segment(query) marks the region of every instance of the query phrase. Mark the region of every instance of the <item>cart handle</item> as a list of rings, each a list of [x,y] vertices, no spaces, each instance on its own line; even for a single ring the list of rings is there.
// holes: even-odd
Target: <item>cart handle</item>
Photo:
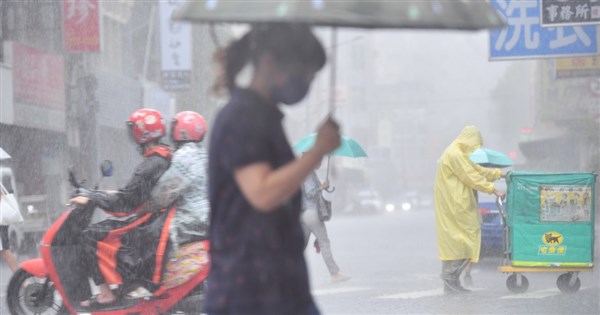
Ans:
[[[505,209],[506,209],[505,205],[506,201],[505,196],[498,196],[496,200],[496,202],[498,209],[502,216],[505,221],[506,219],[506,213]]]

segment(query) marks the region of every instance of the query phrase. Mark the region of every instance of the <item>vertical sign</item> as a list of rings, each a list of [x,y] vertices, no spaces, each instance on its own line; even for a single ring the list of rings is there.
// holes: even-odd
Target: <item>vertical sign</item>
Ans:
[[[600,0],[541,0],[541,6],[542,26],[549,27],[554,26],[569,25],[600,24]]]
[[[100,50],[100,45],[101,41],[100,34],[100,5],[98,0],[63,0],[63,44],[66,51],[71,52],[96,52]]]
[[[575,26],[541,27],[540,6],[540,0],[492,0],[492,4],[507,21],[507,26],[503,29],[490,31],[490,59],[545,58],[550,57],[592,55],[598,54],[597,31],[595,26]]]
[[[171,20],[171,14],[185,1],[179,0],[169,0],[167,1],[160,1],[160,24],[161,46],[161,69],[162,85],[165,90],[172,91],[179,91],[188,90],[191,86],[191,70],[192,66],[191,45],[191,26],[185,23],[175,22]]]

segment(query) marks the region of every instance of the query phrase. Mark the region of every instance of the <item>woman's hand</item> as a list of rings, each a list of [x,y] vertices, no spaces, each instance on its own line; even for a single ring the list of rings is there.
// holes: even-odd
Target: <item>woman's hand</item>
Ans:
[[[330,186],[330,184],[328,180],[324,180],[326,181],[322,183],[320,187],[321,190],[327,190]]]
[[[505,193],[501,191],[494,189],[494,193],[493,191],[494,195],[496,195],[498,197],[504,197]]]
[[[332,118],[328,118],[320,127],[318,131],[317,136],[315,143],[314,148],[322,157],[332,152],[338,148],[341,144],[339,126]]]
[[[79,196],[75,197],[70,200],[70,204],[78,206],[85,206],[89,202],[89,198],[87,197],[82,196]]]

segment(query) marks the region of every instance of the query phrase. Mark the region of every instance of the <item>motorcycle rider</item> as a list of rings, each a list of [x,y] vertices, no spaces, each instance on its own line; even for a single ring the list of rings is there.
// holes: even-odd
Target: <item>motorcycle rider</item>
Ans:
[[[157,215],[141,212],[141,205],[150,198],[152,190],[165,171],[169,168],[172,150],[167,146],[160,143],[160,139],[165,135],[165,126],[162,116],[158,111],[150,109],[140,109],[132,113],[127,123],[129,133],[139,148],[145,159],[137,166],[129,183],[123,188],[115,192],[92,191],[88,196],[78,196],[70,200],[72,204],[83,206],[90,202],[114,216],[108,219],[88,226],[84,232],[84,262],[87,266],[87,276],[92,278],[99,287],[100,291],[99,295],[90,299],[82,301],[81,306],[88,307],[93,304],[106,305],[113,303],[116,299],[116,295],[112,292],[106,280],[108,276],[112,283],[122,283],[123,279],[134,277],[121,275],[125,269],[129,273],[139,276],[140,271],[136,269],[132,262],[143,260],[138,257],[131,259],[122,259],[123,252],[127,255],[139,255],[142,251],[129,250],[123,251],[119,248],[133,248],[143,246],[147,248],[152,244],[155,233],[141,232],[145,227],[151,231],[156,231],[158,225],[162,231],[161,222],[153,223],[161,218]],[[118,239],[116,243],[110,244],[107,240],[107,236]],[[112,233],[118,230],[131,234],[116,235]],[[142,270],[141,273],[148,273],[148,270]],[[141,236],[143,240],[135,239]]]

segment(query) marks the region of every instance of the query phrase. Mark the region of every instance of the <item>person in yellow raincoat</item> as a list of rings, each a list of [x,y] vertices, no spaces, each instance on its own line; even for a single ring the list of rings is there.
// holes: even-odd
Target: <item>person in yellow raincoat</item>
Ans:
[[[473,189],[490,194],[503,195],[503,193],[494,188],[493,181],[497,180],[504,176],[500,169],[485,168],[473,163],[468,156],[483,144],[482,138],[478,128],[474,126],[467,126],[453,142],[444,151],[438,163],[435,185],[435,199],[436,223],[439,257],[442,262],[442,277],[445,293],[465,293],[471,291],[462,287],[459,277],[462,272],[469,262],[478,262],[480,253],[481,235],[481,224],[476,201],[473,193]]]

